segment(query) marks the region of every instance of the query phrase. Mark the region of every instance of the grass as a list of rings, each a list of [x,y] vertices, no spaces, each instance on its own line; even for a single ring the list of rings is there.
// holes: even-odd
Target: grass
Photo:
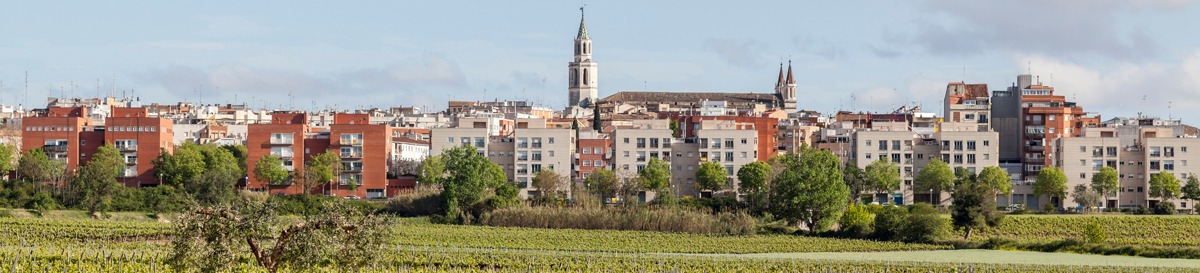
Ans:
[[[1150,258],[1125,256],[1111,256],[1068,253],[1051,253],[1016,251],[988,250],[942,250],[938,251],[886,252],[843,253],[829,252],[803,253],[775,253],[735,255],[740,257],[773,258],[824,259],[854,261],[911,261],[915,262],[930,261],[961,263],[1018,264],[1061,265],[1079,265],[1142,266],[1175,267],[1200,268],[1200,263],[1195,260]]]

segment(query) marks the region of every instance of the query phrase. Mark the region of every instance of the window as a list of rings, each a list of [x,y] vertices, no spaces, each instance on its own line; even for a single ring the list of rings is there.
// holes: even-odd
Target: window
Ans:
[[[526,151],[518,151],[517,154],[517,160],[520,161],[527,161],[528,159],[528,152]]]
[[[976,155],[974,154],[968,154],[967,157],[967,164],[975,164],[976,162]]]
[[[725,167],[728,175],[729,174],[735,174],[733,165],[725,165]]]
[[[962,151],[963,149],[963,141],[954,141],[954,150],[958,151]]]
[[[983,154],[983,160],[989,160],[990,158],[990,154]]]
[[[734,154],[731,152],[726,152],[725,155],[725,161],[728,162],[732,162],[734,158]]]
[[[1163,161],[1163,170],[1165,170],[1169,171],[1174,170],[1174,161],[1172,160],[1167,160]]]
[[[870,153],[866,153],[868,154],[865,154],[865,158],[867,159],[871,159],[872,157]]]
[[[646,160],[646,152],[642,151],[638,151],[637,153],[637,157],[636,161],[639,162],[645,162]]]
[[[746,144],[748,143],[747,140],[748,139],[742,138],[741,140],[741,144]]]
[[[594,154],[603,154],[604,152],[604,148],[601,148],[597,147],[592,149]]]
[[[687,155],[688,158],[692,158],[693,156],[693,152],[688,152]]]
[[[901,141],[895,140],[893,141],[892,142],[892,150],[899,150],[901,149],[900,142]]]
[[[690,171],[694,170],[694,165],[688,165],[687,168],[688,171]]]
[[[629,157],[630,155],[629,151],[623,151],[623,157]]]
[[[1161,156],[1161,151],[1160,153],[1161,148],[1159,147],[1151,147],[1150,150],[1150,156],[1153,157],[1157,157]]]
[[[1111,157],[1116,157],[1117,155],[1117,147],[1106,147],[1106,156]]]
[[[596,166],[603,166],[603,164],[602,160],[593,160],[593,165]]]
[[[540,151],[532,151],[531,153],[532,161],[541,161],[542,159],[542,152]]]
[[[983,140],[982,145],[986,147],[987,146],[989,146],[989,141],[984,141]]]
[[[728,149],[732,149],[733,147],[734,141],[732,138],[729,138],[725,139],[725,147]]]
[[[481,137],[478,137],[474,139],[475,147],[479,148],[483,148],[485,147],[486,139]]]
[[[630,139],[628,138],[623,138],[623,142],[624,144],[628,144],[630,143]]]
[[[454,143],[454,137],[448,137],[448,142],[450,143]]]
[[[967,150],[970,151],[975,151],[976,149],[976,145],[975,147],[976,142],[974,141],[967,141]]]
[[[1082,159],[1080,161],[1080,166],[1085,166],[1087,165],[1087,161]]]
[[[1173,157],[1174,155],[1174,147],[1164,147],[1163,151],[1165,157]]]
[[[741,152],[741,158],[747,158],[747,152]]]
[[[548,144],[554,144],[555,142],[554,138],[553,137],[549,137],[551,138],[548,138]]]
[[[554,157],[554,151],[548,151],[548,156],[550,157]]]
[[[879,150],[882,151],[886,151],[887,149],[887,143],[889,143],[885,140],[880,140],[879,143]]]
[[[961,154],[955,154],[954,157],[954,162],[952,163],[961,164],[963,163],[963,155]]]
[[[636,141],[637,141],[636,146],[638,148],[646,148],[646,139],[644,138],[637,138]]]
[[[1079,178],[1084,179],[1086,179],[1086,173],[1080,173],[1079,176]]]
[[[1054,115],[1049,115],[1048,118],[1048,120],[1052,121],[1055,120],[1056,116]]]
[[[1086,146],[1080,146],[1080,152],[1086,152],[1087,150],[1086,151]]]
[[[344,133],[340,135],[340,144],[345,145],[361,145],[363,142],[363,134],[360,133],[356,134],[350,134]]]
[[[580,150],[582,150],[582,154],[590,154],[591,150],[592,149],[586,148],[582,149]]]
[[[489,151],[489,157],[493,157],[495,156],[495,152],[493,151]]]
[[[872,146],[872,145],[871,142],[872,144],[871,140],[866,140],[865,143],[866,146]]]
[[[591,161],[585,160],[582,161],[582,166],[591,166]]]

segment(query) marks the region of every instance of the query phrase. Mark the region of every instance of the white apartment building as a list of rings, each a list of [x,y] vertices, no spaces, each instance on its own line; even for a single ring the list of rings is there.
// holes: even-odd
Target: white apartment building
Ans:
[[[525,198],[539,194],[531,182],[539,171],[551,169],[566,177],[570,177],[572,157],[574,151],[573,130],[567,129],[528,128],[516,129],[509,136],[490,137],[488,128],[440,128],[431,130],[431,143],[432,155],[440,155],[443,150],[459,145],[476,147],[481,155],[485,155],[494,163],[504,169],[510,181],[514,181],[521,190],[521,197]]]
[[[1152,177],[1163,171],[1174,174],[1184,185],[1189,177],[1200,173],[1200,166],[1193,165],[1200,161],[1200,153],[1188,153],[1188,148],[1200,147],[1200,139],[1183,136],[1180,128],[1153,126],[1135,126],[1095,127],[1084,128],[1084,136],[1058,138],[1051,143],[1052,151],[1049,157],[1054,165],[1062,170],[1068,179],[1068,197],[1060,203],[1065,207],[1087,206],[1110,208],[1114,207],[1127,208],[1142,206],[1153,206],[1163,200],[1149,196],[1150,181]],[[1100,204],[1075,204],[1069,194],[1076,185],[1090,185],[1093,177],[1098,173],[1099,169],[1107,166],[1118,170],[1121,192],[1107,196]],[[1195,205],[1191,200],[1175,199],[1177,209],[1192,209]],[[1039,204],[1056,201],[1044,196],[1038,196]]]
[[[947,163],[951,169],[962,167],[977,174],[984,168],[997,165],[998,154],[997,133],[988,131],[980,132],[972,126],[963,131],[956,131],[955,127],[948,123],[939,132],[928,134],[920,134],[889,123],[867,130],[860,130],[852,134],[853,161],[859,167],[864,169],[873,161],[885,159],[897,163],[903,182],[899,190],[889,196],[885,193],[876,193],[862,196],[861,199],[866,202],[909,204],[934,200],[943,204],[950,204],[948,188],[937,196],[930,192],[917,192],[913,182],[919,173],[933,158],[938,158]]]

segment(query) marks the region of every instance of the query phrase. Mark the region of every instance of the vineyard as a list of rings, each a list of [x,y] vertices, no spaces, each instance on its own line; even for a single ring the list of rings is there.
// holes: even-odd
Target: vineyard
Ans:
[[[1061,266],[1055,265],[872,261],[748,257],[736,255],[707,255],[682,253],[747,253],[825,251],[885,251],[938,249],[942,246],[777,235],[731,236],[626,231],[554,230],[435,225],[409,222],[396,227],[395,245],[376,265],[357,269],[362,272],[661,272],[985,272],[1200,272],[1198,268],[1161,268],[1106,266]],[[17,272],[172,272],[165,260],[169,253],[170,225],[157,223],[80,220],[55,220],[0,218],[0,273]],[[248,261],[229,271],[234,272],[264,272],[251,264],[254,259],[244,259]],[[325,267],[323,271],[346,271],[346,269]]]
[[[1059,216],[1021,215],[1007,217],[999,227],[977,230],[972,240],[985,240],[991,237],[998,237],[1022,240],[1050,240],[1074,238],[1078,239],[1082,237],[1085,225],[1096,221],[1107,235],[1109,243],[1122,244],[1178,246],[1200,246],[1200,217],[1182,216],[1125,216],[1121,215],[1101,216]],[[962,232],[954,232],[952,236],[961,238]]]

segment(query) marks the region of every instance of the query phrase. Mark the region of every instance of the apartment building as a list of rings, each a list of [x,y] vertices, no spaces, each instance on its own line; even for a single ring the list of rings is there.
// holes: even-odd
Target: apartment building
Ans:
[[[1081,136],[1085,126],[1098,126],[1100,116],[1086,112],[1074,102],[1067,102],[1064,96],[1056,95],[1054,88],[1043,84],[1033,76],[1028,74],[1022,74],[1017,76],[1017,81],[1006,91],[993,91],[993,117],[998,118],[992,127],[1003,134],[1002,150],[1006,151],[1004,155],[1006,160],[1019,160],[1023,163],[1022,174],[1025,181],[1032,181],[1044,166],[1052,163],[1047,158],[1046,146],[1056,138]]]
[[[602,138],[592,138],[586,139],[582,136],[576,140],[577,153],[576,154],[576,161],[574,165],[575,170],[572,177],[573,179],[582,180],[587,178],[593,170],[608,167],[611,162],[613,153],[612,142],[606,135]]]
[[[885,193],[876,193],[860,197],[865,202],[890,202],[900,204],[911,204],[915,202],[937,202],[949,205],[949,192],[944,192],[939,195],[931,192],[917,192],[913,182],[925,165],[935,158],[947,163],[951,169],[962,167],[974,173],[978,173],[984,168],[997,165],[998,151],[997,139],[998,133],[989,131],[979,132],[975,126],[956,126],[944,123],[943,130],[933,133],[922,133],[905,130],[899,127],[889,127],[882,123],[876,123],[877,128],[856,131],[852,135],[853,161],[859,168],[866,168],[871,162],[884,159],[897,163],[903,183],[898,191],[889,195]]]
[[[484,155],[505,170],[510,181],[514,181],[521,190],[521,198],[540,195],[531,183],[537,173],[543,170],[551,169],[566,177],[571,177],[575,148],[573,135],[574,131],[569,129],[547,129],[543,128],[516,128],[511,135],[505,136],[488,137],[486,128],[440,128],[431,130],[431,145],[432,155],[439,155],[445,150],[459,145],[476,147],[480,155]]]
[[[687,116],[676,113],[659,113],[660,118],[680,121],[681,138],[693,138],[697,137],[696,133],[703,130],[750,130],[755,132],[754,141],[757,146],[756,150],[760,152],[756,159],[760,161],[767,161],[770,157],[778,152],[780,148],[776,144],[779,128],[779,119],[766,117],[740,116]]]
[[[340,172],[336,177],[336,181],[331,181],[306,193],[298,186],[286,181],[259,181],[252,176],[248,178],[247,188],[267,190],[271,193],[296,194],[322,194],[335,196],[384,197],[391,182],[386,176],[387,162],[393,155],[392,129],[387,125],[370,123],[368,114],[335,114],[333,123],[327,128],[309,127],[308,115],[304,113],[272,113],[271,124],[248,124],[247,148],[248,152],[248,168],[253,169],[263,155],[272,155],[282,159],[284,168],[290,171],[300,171],[312,157],[330,151],[340,158]],[[345,187],[350,183],[355,183],[356,189],[350,190]]]
[[[988,88],[986,84],[966,84],[962,82],[952,82],[947,85],[946,95],[944,99],[944,108],[945,121],[950,122],[967,122],[976,123],[978,127],[978,131],[987,131],[990,127],[989,119],[990,113],[990,101],[988,93]]]
[[[684,139],[682,144],[673,149],[674,161],[670,162],[672,169],[672,175],[677,185],[676,194],[701,197],[711,195],[711,192],[698,190],[694,183],[699,165],[708,162],[716,162],[726,169],[728,184],[731,189],[736,190],[739,184],[736,174],[743,166],[752,162],[758,161],[759,155],[757,139],[758,132],[750,130],[724,129],[709,129],[696,131],[696,137],[689,139]],[[697,156],[692,157],[693,153]]]
[[[658,119],[660,120],[633,120],[633,125],[620,127],[611,132],[612,147],[611,168],[617,173],[618,177],[631,179],[637,175],[648,163],[653,157],[665,161],[668,165],[675,164],[673,160],[679,159],[670,157],[677,142],[673,136],[673,131],[669,129],[669,120]],[[652,196],[640,195],[642,199],[648,201]],[[678,172],[673,170],[671,175],[675,176]]]
[[[1051,157],[1055,166],[1059,167],[1067,177],[1069,190],[1073,190],[1076,185],[1090,185],[1092,179],[1102,167],[1111,167],[1117,170],[1119,175],[1120,192],[1108,196],[1099,204],[1077,204],[1069,197],[1065,200],[1055,200],[1042,196],[1037,199],[1039,205],[1048,202],[1066,207],[1085,206],[1096,206],[1110,208],[1126,208],[1142,206],[1154,206],[1162,199],[1149,197],[1150,180],[1163,171],[1174,174],[1180,180],[1186,182],[1187,178],[1200,172],[1200,166],[1189,165],[1189,160],[1193,163],[1200,159],[1200,155],[1188,152],[1188,146],[1195,147],[1200,144],[1200,139],[1183,136],[1183,126],[1130,126],[1085,128],[1085,134],[1080,137],[1065,137],[1054,140]],[[1176,207],[1182,209],[1195,207],[1194,203],[1188,200],[1175,199]]]
[[[145,108],[110,108],[111,116],[106,118],[106,125],[102,126],[94,124],[92,119],[83,117],[86,110],[81,107],[68,108],[48,107],[43,116],[23,118],[22,151],[28,151],[40,147],[52,159],[64,161],[68,171],[75,170],[87,162],[100,146],[111,143],[118,150],[126,164],[124,172],[118,179],[123,185],[131,187],[160,185],[159,179],[154,174],[152,159],[156,158],[161,150],[173,151],[172,132],[172,123],[167,119],[147,117]]]
[[[393,143],[391,160],[396,161],[404,160],[411,161],[421,161],[430,155],[430,142],[425,140],[411,138],[403,136],[392,136],[392,142]]]

